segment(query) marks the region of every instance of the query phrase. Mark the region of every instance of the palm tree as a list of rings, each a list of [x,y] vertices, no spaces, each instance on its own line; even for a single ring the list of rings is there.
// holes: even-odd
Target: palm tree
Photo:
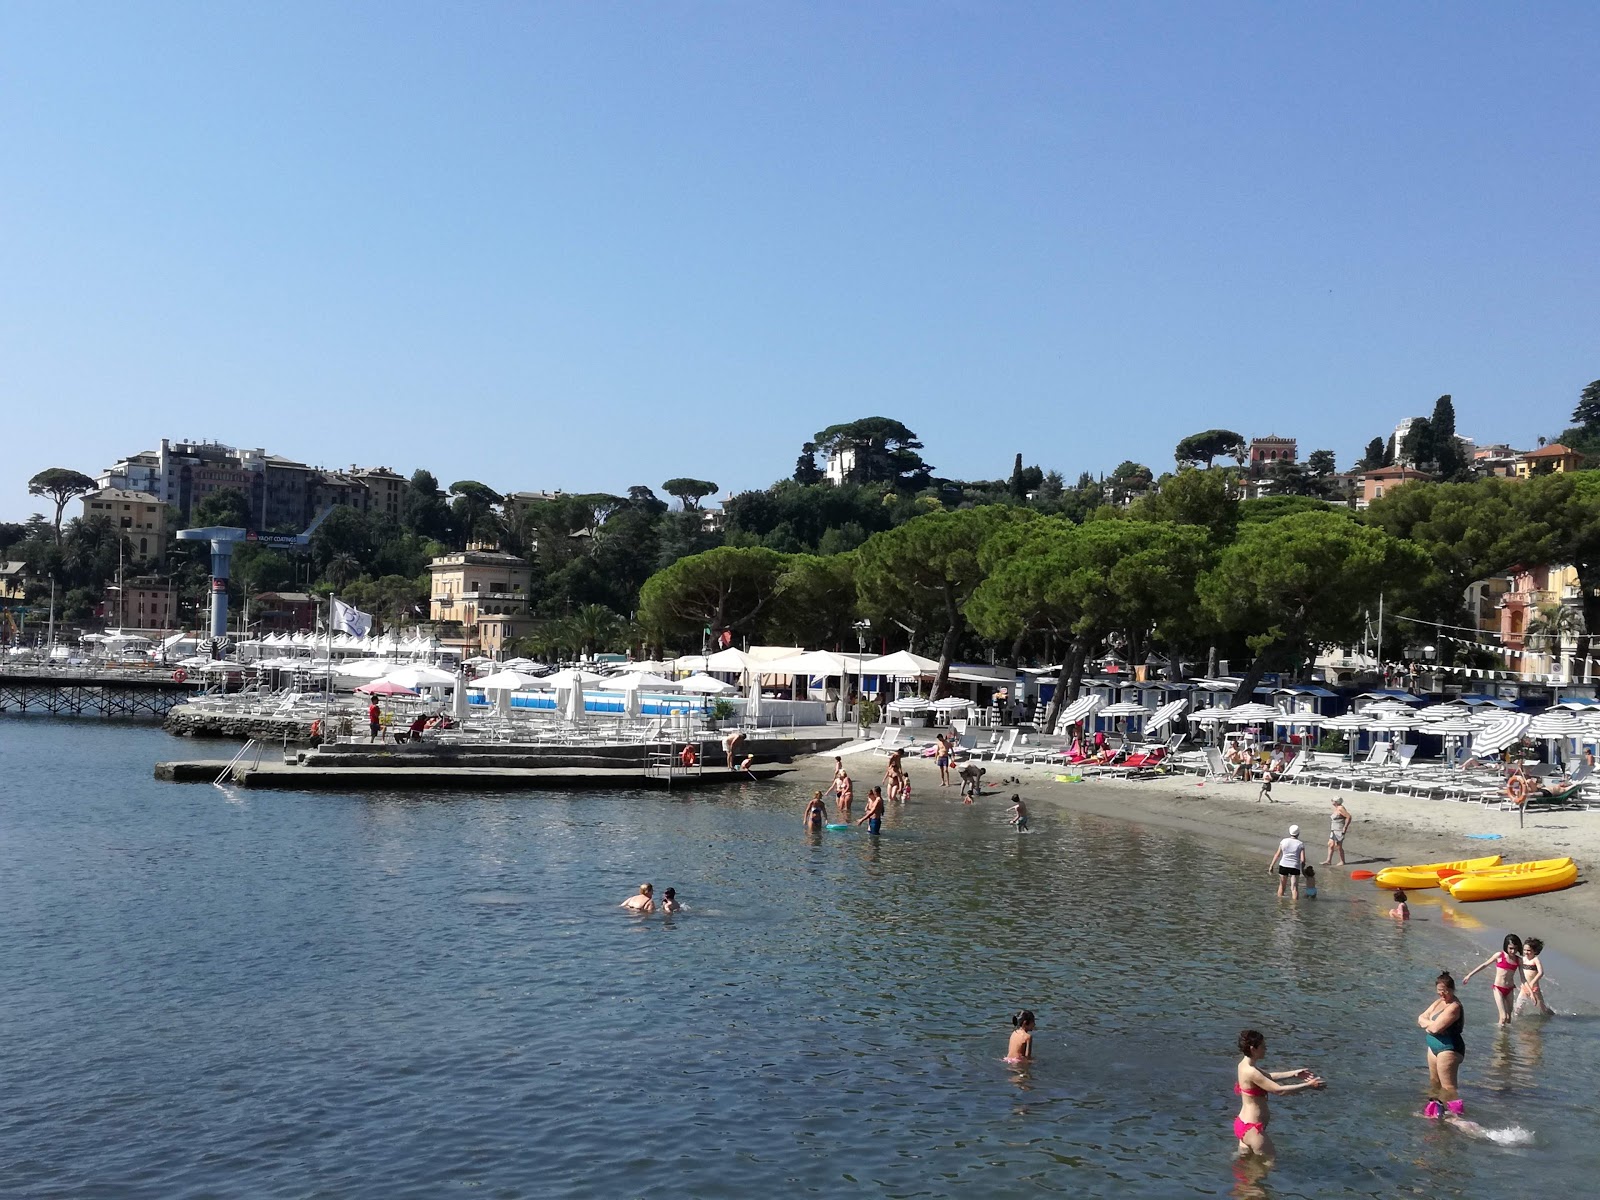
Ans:
[[[1570,640],[1578,640],[1585,630],[1582,614],[1578,609],[1556,602],[1540,605],[1536,614],[1528,621],[1525,632],[1530,640],[1537,638],[1546,648],[1546,654],[1553,659],[1559,659],[1561,645]]]
[[[624,632],[623,619],[603,605],[591,604],[581,608],[566,621],[573,644],[580,654],[608,650]]]
[[[361,574],[360,562],[348,552],[341,552],[332,556],[327,567],[327,577],[336,589],[342,589]]]

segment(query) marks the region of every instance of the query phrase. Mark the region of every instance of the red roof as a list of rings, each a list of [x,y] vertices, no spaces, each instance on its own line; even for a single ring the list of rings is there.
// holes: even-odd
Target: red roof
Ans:
[[[1522,457],[1529,458],[1573,456],[1582,459],[1583,455],[1557,442],[1527,453]]]

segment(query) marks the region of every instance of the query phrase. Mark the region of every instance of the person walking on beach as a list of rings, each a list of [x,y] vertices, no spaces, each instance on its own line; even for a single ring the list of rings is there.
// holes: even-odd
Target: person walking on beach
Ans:
[[[856,821],[857,826],[864,823],[868,826],[868,832],[875,835],[880,833],[885,804],[882,793],[878,787],[872,787],[868,792],[864,816]]]
[[[1459,1106],[1457,1093],[1458,1071],[1465,1052],[1465,1047],[1462,1031],[1464,1027],[1464,1007],[1456,994],[1455,980],[1447,970],[1438,975],[1435,983],[1436,999],[1417,1017],[1417,1024],[1425,1032],[1430,1089],[1440,1098]],[[1436,1116],[1438,1109],[1435,1101],[1431,1106]]]
[[[1264,1056],[1266,1048],[1265,1035],[1253,1029],[1246,1029],[1239,1034],[1237,1045],[1242,1057],[1237,1065],[1234,1091],[1240,1098],[1240,1111],[1233,1124],[1233,1131],[1238,1143],[1236,1156],[1242,1158],[1251,1153],[1269,1161],[1275,1156],[1275,1146],[1266,1131],[1270,1118],[1267,1100],[1269,1094],[1282,1095],[1308,1089],[1322,1089],[1326,1083],[1306,1068],[1274,1072],[1262,1071],[1257,1064]],[[1295,1079],[1295,1083],[1281,1083],[1285,1079]]]
[[[369,737],[369,742],[376,742],[380,736],[381,718],[381,710],[376,698],[372,698],[369,703],[367,712],[370,732]]]
[[[1328,844],[1328,855],[1323,865],[1330,865],[1336,851],[1341,866],[1346,865],[1344,840],[1353,816],[1336,795],[1332,800],[1331,826]]]
[[[1282,839],[1269,864],[1269,873],[1276,869],[1278,876],[1277,896],[1282,898],[1287,881],[1292,898],[1299,899],[1299,878],[1305,857],[1305,843],[1299,839],[1299,825],[1293,824],[1289,827],[1288,836]]]
[[[951,745],[945,734],[937,734],[935,739],[937,748],[935,758],[940,777],[940,786],[949,786],[949,770],[951,759]]]

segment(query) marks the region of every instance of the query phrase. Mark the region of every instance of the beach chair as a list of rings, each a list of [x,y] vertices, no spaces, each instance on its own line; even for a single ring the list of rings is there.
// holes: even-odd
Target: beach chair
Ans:
[[[1012,728],[1004,732],[1004,736],[998,742],[982,749],[974,756],[992,761],[1008,759],[1020,735],[1020,730]]]
[[[887,756],[893,753],[897,749],[903,750],[910,747],[912,740],[905,730],[899,727],[886,725],[880,734],[878,740],[872,747],[872,751]]]

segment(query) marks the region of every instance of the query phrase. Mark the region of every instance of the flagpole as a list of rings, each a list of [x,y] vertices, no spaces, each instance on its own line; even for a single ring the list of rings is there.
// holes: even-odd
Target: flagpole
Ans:
[[[328,736],[331,725],[331,700],[333,672],[332,667],[332,635],[333,593],[330,588],[328,611],[325,627],[328,642],[325,693],[324,740],[328,741]]]

